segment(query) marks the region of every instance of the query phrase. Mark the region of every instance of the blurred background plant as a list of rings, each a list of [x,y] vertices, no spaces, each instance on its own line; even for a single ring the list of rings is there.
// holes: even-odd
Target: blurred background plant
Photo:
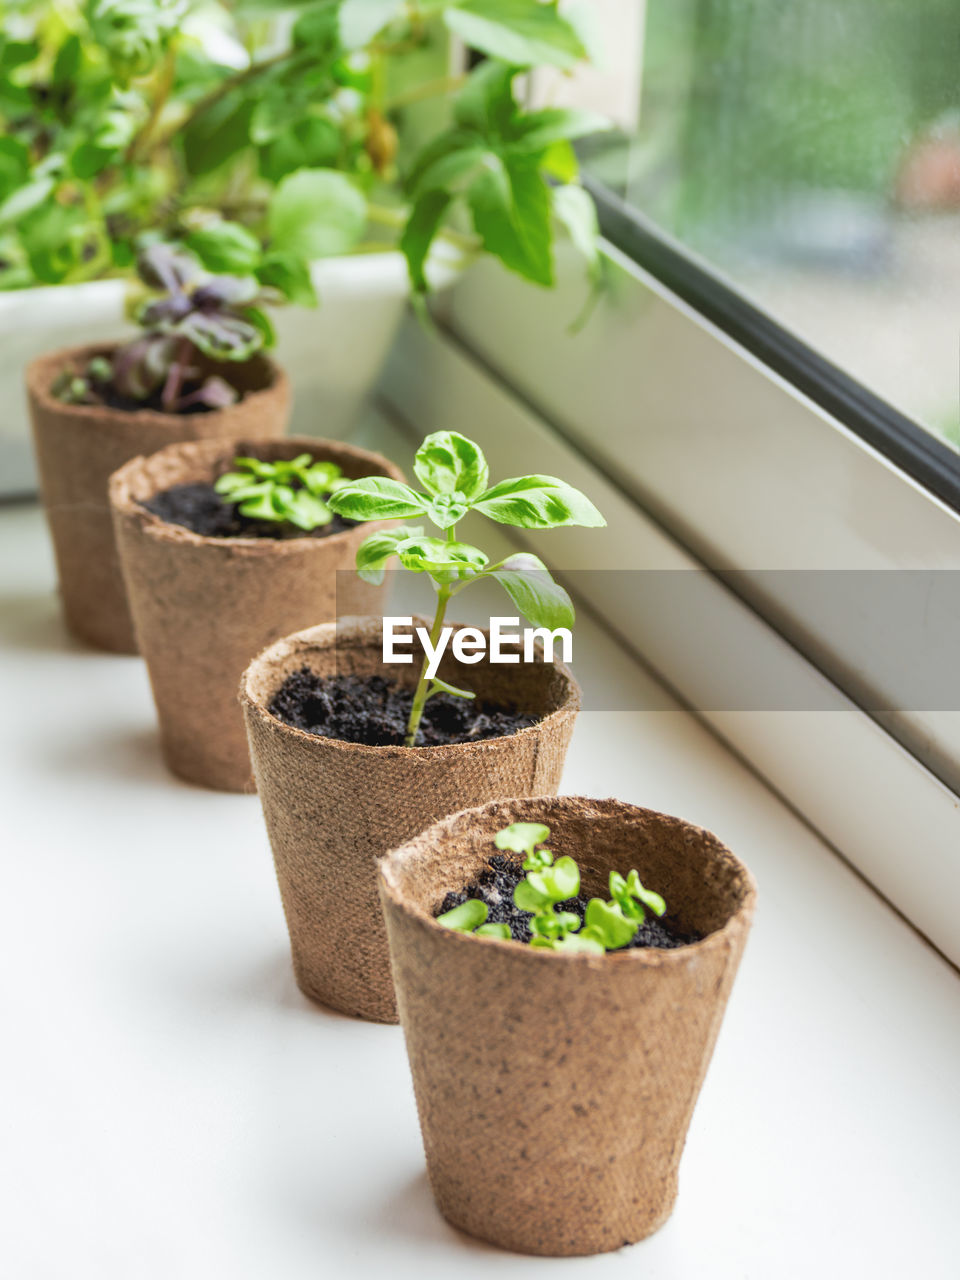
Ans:
[[[552,283],[554,231],[563,222],[591,262],[597,229],[592,204],[579,185],[571,140],[604,126],[594,113],[569,109],[523,110],[516,98],[519,73],[540,65],[567,71],[587,56],[574,16],[562,16],[555,0],[317,0],[303,5],[261,0],[58,0],[28,3],[7,0],[0,13],[0,289],[78,282],[131,272],[145,231],[187,244],[210,271],[254,276],[298,303],[315,301],[307,263],[320,257],[400,246],[406,254],[415,291],[426,290],[424,260],[438,234],[470,252],[484,250],[541,286]],[[451,56],[451,36],[463,42],[476,69],[461,74]]]

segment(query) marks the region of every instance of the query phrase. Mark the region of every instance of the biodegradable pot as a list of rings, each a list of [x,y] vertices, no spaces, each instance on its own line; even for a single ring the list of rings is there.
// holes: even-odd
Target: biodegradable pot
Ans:
[[[173,442],[208,438],[227,439],[278,437],[285,431],[290,411],[290,393],[285,373],[264,356],[229,368],[230,381],[246,392],[240,402],[222,409],[192,414],[167,414],[151,410],[126,411],[98,405],[67,405],[50,393],[57,375],[70,366],[81,368],[92,356],[111,353],[110,344],[63,349],[33,361],[26,369],[26,384],[42,492],[53,542],[66,624],[77,637],[95,646],[124,654],[138,652],[114,540],[107,490],[109,476],[126,461],[141,454],[149,454]]]
[[[748,932],[756,896],[751,875],[715,836],[682,820],[615,801],[563,797],[496,802],[446,818],[382,860],[379,879],[395,984],[413,1078],[431,1185],[440,1210],[451,1223],[474,1236],[519,1252],[559,1256],[599,1253],[639,1240],[658,1230],[673,1209],[681,1151]],[[665,895],[670,923],[707,935],[698,943],[674,950],[635,950],[604,955],[565,954],[445,930],[432,916],[447,892],[470,884],[494,850],[494,833],[514,821],[544,821],[551,829],[550,848],[578,860],[585,894],[608,897],[608,872],[638,869],[644,884]]]
[[[267,707],[288,674],[306,665],[319,674],[380,675],[413,685],[417,674],[415,666],[383,666],[381,619],[348,620],[338,626],[320,626],[289,637],[264,652],[248,669],[240,687],[253,761],[291,940],[295,977],[304,994],[338,1011],[380,1022],[396,1022],[397,1014],[376,880],[377,858],[448,813],[504,795],[544,796],[556,792],[580,700],[580,690],[566,666],[537,660],[529,664],[460,666],[447,654],[440,668],[441,679],[472,688],[481,699],[513,705],[542,719],[508,737],[433,747],[370,746],[315,736],[288,726],[269,714]]]
[[[221,790],[250,791],[254,786],[243,719],[236,697],[240,678],[249,661],[273,640],[307,624],[377,609],[383,590],[363,582],[353,572],[359,543],[383,522],[362,525],[324,537],[283,539],[205,537],[159,518],[140,505],[156,493],[178,484],[210,482],[227,470],[237,453],[269,460],[309,453],[317,460],[333,460],[352,478],[376,474],[402,479],[402,472],[381,455],[345,444],[291,436],[280,441],[198,442],[170,446],[147,458],[135,458],[111,477],[109,490],[119,550],[140,646],[147,664],[159,718],[163,752],[171,771],[189,781]]]

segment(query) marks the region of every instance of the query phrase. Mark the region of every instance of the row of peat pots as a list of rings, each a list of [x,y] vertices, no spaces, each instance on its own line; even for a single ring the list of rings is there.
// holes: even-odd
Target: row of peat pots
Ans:
[[[176,422],[187,442],[173,443],[167,415],[61,403],[50,395],[56,358],[31,366],[28,383],[38,456],[68,624],[77,635],[111,651],[142,652],[150,675],[167,765],[188,781],[225,790],[258,790],[271,843],[299,987],[313,1000],[356,1017],[403,1024],[433,1193],[446,1219],[470,1234],[520,1252],[562,1255],[600,1253],[642,1239],[666,1221],[676,1196],[679,1157],[753,915],[755,889],[748,872],[713,835],[686,822],[623,803],[556,796],[580,701],[579,687],[562,663],[479,664],[469,669],[477,700],[519,711],[523,726],[502,736],[430,746],[368,745],[310,732],[275,715],[275,701],[292,679],[351,679],[372,687],[389,674],[383,663],[379,591],[349,572],[370,525],[347,527],[323,537],[211,537],[165,519],[147,504],[178,486],[209,486],[242,454],[268,462],[300,455],[337,463],[346,477],[402,475],[386,458],[336,442],[283,438],[289,401],[283,374],[265,364],[260,384],[235,405]],[[547,826],[551,858],[578,863],[580,902],[631,871],[665,900],[674,944],[595,952],[554,949],[448,927],[438,916],[507,869],[498,834],[517,822]],[[414,667],[389,667],[390,681],[413,685]],[[463,675],[448,655],[438,674],[451,681]],[[488,1140],[491,1132],[519,1135],[508,1149]]]

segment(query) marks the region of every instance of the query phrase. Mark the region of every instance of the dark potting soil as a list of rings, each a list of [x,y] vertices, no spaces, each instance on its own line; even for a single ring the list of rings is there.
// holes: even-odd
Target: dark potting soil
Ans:
[[[178,485],[158,493],[141,504],[166,522],[181,525],[202,536],[226,538],[262,538],[285,540],[295,538],[321,538],[344,531],[358,523],[335,515],[329,523],[307,532],[289,523],[254,519],[241,515],[234,504],[226,500],[209,483]]]
[[[304,667],[288,676],[268,707],[270,713],[287,725],[318,735],[366,745],[402,745],[414,692],[379,677],[336,676],[321,677]],[[424,710],[416,746],[431,746],[471,742],[506,736],[537,723],[537,718],[503,706],[456,697],[443,691],[431,697]]]
[[[519,909],[513,902],[513,891],[525,875],[521,862],[499,852],[490,858],[487,866],[464,891],[448,893],[433,914],[437,916],[471,899],[483,900],[488,906],[488,923],[508,923],[513,941],[528,943],[532,935],[528,925],[532,915]],[[642,948],[674,949],[701,940],[701,934],[686,934],[674,929],[662,920],[649,913],[629,944],[619,950]],[[557,910],[573,912],[583,921],[588,899],[581,895],[559,904]]]
[[[140,400],[120,395],[110,387],[105,387],[98,385],[95,393],[100,402],[109,408],[126,412],[136,412],[144,410],[166,414],[170,416],[185,416],[212,411],[213,407],[199,402],[190,403],[172,414],[162,403],[162,389],[158,389],[145,399]],[[198,383],[185,383],[180,394],[184,397],[199,389]]]

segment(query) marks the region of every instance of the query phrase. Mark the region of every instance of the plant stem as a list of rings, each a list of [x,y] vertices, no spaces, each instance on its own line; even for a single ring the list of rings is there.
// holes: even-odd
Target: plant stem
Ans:
[[[161,395],[161,404],[164,412],[172,413],[176,411],[178,398],[182,387],[189,358],[191,343],[184,337],[180,342],[163,387]]]
[[[462,86],[466,78],[464,74],[442,77],[417,85],[386,100],[382,108],[386,112],[408,106],[435,96],[440,96],[451,92]]]
[[[408,722],[404,745],[411,747],[415,745],[420,723],[429,692],[427,674],[429,659],[425,652]],[[442,630],[446,608],[452,592],[452,584],[444,584],[439,587],[435,615],[430,635],[430,648],[435,651]],[[446,542],[454,542],[456,538],[455,525],[446,530]]]
[[[407,726],[405,745],[411,747],[415,745],[420,723],[429,692],[427,674],[429,659],[425,653],[423,660]],[[432,649],[436,648],[443,625],[445,612],[450,595],[449,586],[442,586],[439,590],[435,616],[430,636],[430,644]]]

